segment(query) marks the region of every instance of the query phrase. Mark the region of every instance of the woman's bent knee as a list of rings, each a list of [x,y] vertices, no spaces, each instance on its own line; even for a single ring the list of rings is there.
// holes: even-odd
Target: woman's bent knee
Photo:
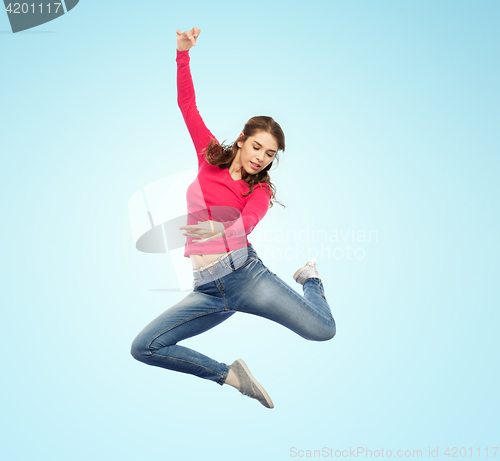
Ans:
[[[316,341],[327,341],[333,339],[336,333],[336,327],[334,323],[333,327],[324,330],[313,339]]]
[[[331,330],[330,330],[328,335],[327,336],[325,340],[329,340],[333,339],[333,338],[336,334],[336,327],[335,324]]]
[[[138,335],[133,341],[131,345],[131,351],[130,349],[131,354],[136,360],[143,361],[148,357],[152,354],[151,353],[148,348],[144,340],[141,339]]]

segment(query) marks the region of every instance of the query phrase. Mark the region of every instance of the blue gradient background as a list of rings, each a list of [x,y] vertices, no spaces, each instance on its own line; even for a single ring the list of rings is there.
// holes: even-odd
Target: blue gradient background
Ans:
[[[291,458],[291,447],[304,450],[364,448],[393,451],[438,449],[441,460],[447,447],[479,448],[499,446],[498,231],[500,4],[496,1],[455,1],[164,2],[82,2],[66,16],[29,31],[12,35],[6,14],[0,15],[1,65],[1,332],[2,355],[0,457],[5,460],[282,460]],[[131,341],[148,322],[188,294],[178,291],[173,266],[167,255],[139,253],[134,247],[127,209],[128,200],[135,191],[169,174],[196,167],[195,152],[176,102],[176,29],[188,30],[195,26],[202,30],[197,46],[189,52],[200,114],[219,140],[234,141],[248,117],[270,114],[283,126],[287,147],[271,178],[286,209],[276,204],[249,238],[268,267],[300,292],[291,275],[314,255],[339,329],[331,342],[310,342],[279,325],[251,315],[236,315],[216,328],[182,343],[227,364],[241,356],[275,401],[272,412],[232,388],[137,362],[130,355]],[[377,239],[323,243],[346,253],[341,257],[317,254],[322,245],[314,236],[314,231],[376,230]],[[362,258],[347,257],[347,246],[361,248]],[[293,237],[309,228],[306,238]]]

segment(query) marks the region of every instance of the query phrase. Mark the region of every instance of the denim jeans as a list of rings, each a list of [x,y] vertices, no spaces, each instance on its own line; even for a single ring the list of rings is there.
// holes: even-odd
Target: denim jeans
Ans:
[[[242,312],[257,315],[276,322],[286,327],[308,340],[317,341],[325,341],[333,338],[336,332],[336,325],[326,298],[321,278],[307,278],[303,285],[303,296],[293,289],[266,267],[251,244],[217,258],[210,267],[194,270],[193,291],[182,300],[161,314],[144,328],[132,342],[131,353],[134,358],[147,364],[194,375],[224,385],[230,365],[215,360],[194,350],[177,344],[184,339],[197,335],[214,327],[238,312]]]

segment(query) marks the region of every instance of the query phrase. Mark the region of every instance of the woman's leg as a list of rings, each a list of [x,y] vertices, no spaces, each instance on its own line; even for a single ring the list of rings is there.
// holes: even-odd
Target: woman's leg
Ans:
[[[303,285],[303,296],[298,293],[279,277],[268,269],[256,254],[249,254],[249,261],[240,268],[232,271],[229,275],[222,278],[224,285],[223,289],[228,309],[234,311],[244,312],[267,318],[283,325],[306,339],[316,341],[324,341],[332,339],[336,333],[336,325],[329,305],[326,299],[322,281],[318,278],[307,278]]]
[[[131,353],[134,358],[146,364],[161,367],[175,371],[192,374],[202,378],[214,381],[223,386],[229,370],[229,365],[214,360],[192,349],[176,344],[182,340],[197,335],[214,327],[230,317],[234,312],[226,309],[223,297],[216,284],[212,282],[204,285],[202,289],[193,291],[184,299],[161,314],[144,328],[133,341],[131,348]]]

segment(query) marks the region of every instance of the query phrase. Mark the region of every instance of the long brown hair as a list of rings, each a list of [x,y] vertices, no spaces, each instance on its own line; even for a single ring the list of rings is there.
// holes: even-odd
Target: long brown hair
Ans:
[[[255,116],[248,120],[242,131],[243,135],[231,144],[227,145],[217,143],[215,139],[211,139],[207,147],[202,150],[205,155],[205,159],[212,165],[216,165],[222,169],[229,168],[237,153],[238,147],[236,142],[240,141],[244,142],[250,137],[261,131],[270,133],[276,140],[278,144],[278,150],[285,151],[285,137],[283,131],[280,126],[272,117],[266,116]],[[263,183],[268,184],[271,191],[271,199],[270,208],[273,208],[273,201],[285,207],[280,201],[275,198],[276,192],[275,186],[271,183],[269,173],[275,159],[279,165],[278,151],[273,159],[263,170],[256,174],[248,174],[242,167],[241,172],[243,181],[248,184],[250,191],[246,194],[241,195],[245,197],[252,193],[256,184]]]

